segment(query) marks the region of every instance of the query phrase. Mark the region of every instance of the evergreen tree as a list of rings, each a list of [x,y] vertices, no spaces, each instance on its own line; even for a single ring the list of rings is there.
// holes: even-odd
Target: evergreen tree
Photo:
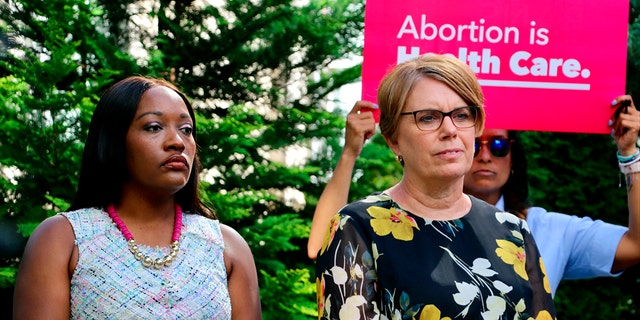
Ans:
[[[101,9],[92,3],[72,0],[32,1],[2,2],[0,6],[0,32],[5,44],[0,49],[0,166],[0,218],[4,245],[1,253],[0,286],[4,287],[12,285],[18,257],[22,254],[24,240],[43,219],[66,207],[74,195],[81,154],[87,127],[98,95],[118,74],[132,73],[138,68],[129,57],[120,53],[117,46],[108,39],[101,30]]]
[[[15,47],[4,51],[0,63],[2,138],[0,144],[0,165],[3,169],[0,214],[3,222],[12,223],[25,238],[45,218],[67,208],[74,195],[82,147],[91,113],[101,92],[116,81],[133,74],[141,74],[169,79],[185,91],[193,101],[198,113],[200,155],[204,169],[205,198],[213,204],[221,220],[239,230],[252,247],[259,272],[264,319],[316,318],[315,287],[312,262],[306,258],[305,244],[313,207],[305,203],[305,195],[317,196],[324,185],[317,182],[321,168],[294,162],[290,154],[309,149],[312,141],[337,139],[344,125],[343,115],[326,112],[322,107],[335,89],[358,78],[361,66],[339,70],[331,68],[331,63],[360,53],[364,4],[353,4],[348,1],[311,1],[306,4],[282,0],[255,2],[229,0],[217,6],[194,1],[89,1],[69,0],[35,1],[18,0],[5,5],[0,16],[0,26]],[[7,255],[0,276],[5,286],[11,284],[24,241],[18,236],[19,246]]]

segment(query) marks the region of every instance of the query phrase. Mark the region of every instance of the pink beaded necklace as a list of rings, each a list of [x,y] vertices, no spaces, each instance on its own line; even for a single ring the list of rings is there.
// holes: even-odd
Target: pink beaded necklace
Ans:
[[[178,253],[179,247],[179,240],[181,235],[182,221],[182,210],[179,204],[175,204],[175,215],[174,228],[170,248],[170,253],[162,258],[155,259],[155,260],[139,251],[139,248],[130,232],[122,220],[117,214],[112,203],[107,208],[107,212],[114,223],[124,236],[128,243],[129,250],[137,260],[141,261],[144,267],[152,267],[159,269],[164,266],[169,266],[175,259]]]

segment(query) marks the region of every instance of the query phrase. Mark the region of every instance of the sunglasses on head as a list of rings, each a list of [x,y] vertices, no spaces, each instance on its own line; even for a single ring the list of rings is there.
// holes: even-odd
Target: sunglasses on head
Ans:
[[[488,144],[490,152],[493,156],[498,157],[504,157],[509,154],[511,145],[511,140],[507,138],[490,138],[489,140],[485,140],[481,141],[480,139],[476,138],[475,142],[475,146],[474,157],[476,157],[479,153],[481,146],[485,144]]]

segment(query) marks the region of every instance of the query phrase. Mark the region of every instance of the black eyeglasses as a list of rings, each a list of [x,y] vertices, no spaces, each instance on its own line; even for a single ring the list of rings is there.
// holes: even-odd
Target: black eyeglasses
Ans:
[[[509,154],[512,140],[505,138],[490,138],[492,139],[482,141],[479,139],[475,139],[475,146],[474,157],[476,157],[479,153],[481,146],[485,144],[489,144],[489,149],[491,154],[496,157],[504,157]]]
[[[413,115],[416,124],[419,129],[423,131],[433,131],[440,128],[445,117],[449,116],[454,124],[457,128],[467,128],[472,127],[476,124],[477,112],[480,107],[474,106],[463,106],[455,109],[449,112],[444,112],[437,110],[427,109],[400,113],[400,115]]]

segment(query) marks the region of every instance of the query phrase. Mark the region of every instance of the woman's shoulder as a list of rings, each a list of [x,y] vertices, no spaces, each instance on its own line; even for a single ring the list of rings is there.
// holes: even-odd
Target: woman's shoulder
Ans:
[[[81,218],[91,219],[102,216],[104,217],[108,217],[107,213],[103,210],[98,208],[91,207],[89,208],[83,208],[75,210],[69,211],[59,212],[61,213],[57,214],[63,216],[70,220],[73,219],[83,219]]]
[[[101,233],[108,229],[113,222],[106,212],[98,208],[83,208],[77,210],[62,212],[57,215],[58,216],[66,218],[71,226],[77,238],[82,238],[82,237]]]
[[[69,221],[66,216],[60,215],[55,215],[50,217],[49,217],[42,221],[34,231],[34,235],[38,231],[45,233],[51,233],[49,232],[57,233],[61,232],[72,231]]]
[[[221,224],[219,220],[210,218],[203,215],[190,212],[185,212],[183,216],[183,220],[188,224],[198,225],[198,226],[206,228],[211,228],[219,230]]]
[[[241,266],[243,269],[251,266],[247,263],[253,264],[253,256],[250,248],[247,242],[240,233],[230,226],[223,224],[219,224],[219,225],[224,242],[224,247],[225,265],[227,266],[227,270],[232,270],[234,265]]]
[[[55,215],[45,219],[38,225],[29,238],[29,243],[36,246],[41,247],[57,248],[64,247],[70,250],[73,248],[75,237],[73,228],[68,219],[61,215]]]
[[[225,224],[220,223],[219,225],[220,231],[226,244],[235,245],[245,245],[246,243],[245,239],[242,237],[240,233],[230,226]]]
[[[183,217],[183,222],[186,227],[187,233],[202,239],[205,241],[215,243],[219,245],[223,245],[223,234],[221,228],[222,225],[219,220],[210,218],[199,214],[191,213],[185,213]]]
[[[384,217],[392,215],[391,209],[398,206],[389,195],[382,193],[373,193],[368,196],[352,202],[343,207],[339,212],[341,224],[346,223],[363,227],[368,226],[371,220],[377,217]]]

